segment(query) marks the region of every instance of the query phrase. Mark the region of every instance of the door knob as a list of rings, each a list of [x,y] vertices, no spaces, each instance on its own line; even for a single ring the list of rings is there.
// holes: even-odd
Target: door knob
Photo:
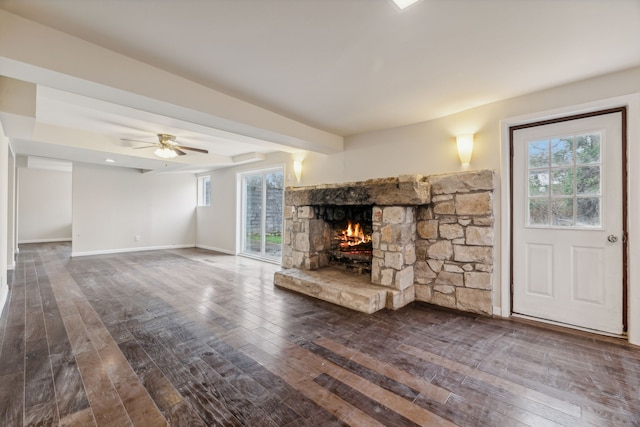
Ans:
[[[609,235],[607,238],[608,241],[612,243],[614,243],[618,241],[618,237],[614,235]]]

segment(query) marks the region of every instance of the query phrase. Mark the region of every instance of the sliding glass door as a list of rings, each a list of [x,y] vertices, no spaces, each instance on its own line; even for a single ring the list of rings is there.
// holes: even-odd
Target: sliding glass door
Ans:
[[[242,175],[242,217],[241,254],[277,262],[281,259],[282,246],[284,177],[282,167]]]

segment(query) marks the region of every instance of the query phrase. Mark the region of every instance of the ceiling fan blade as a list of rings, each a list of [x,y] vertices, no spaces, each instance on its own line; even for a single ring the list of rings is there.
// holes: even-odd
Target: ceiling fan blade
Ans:
[[[136,142],[150,144],[154,144],[155,142],[150,141],[146,141],[134,139],[126,138],[120,138],[121,141],[128,142]]]
[[[138,147],[131,147],[134,149],[143,149],[157,147],[157,145],[156,144],[152,144],[150,145]],[[149,144],[151,143],[146,142]]]
[[[173,146],[175,147],[184,150],[188,150],[206,154],[208,154],[208,150],[190,147],[177,145],[178,146]]]
[[[181,155],[185,155],[187,154],[176,147],[178,146],[173,146],[172,148],[178,155],[183,156]],[[183,148],[182,146],[181,148]]]

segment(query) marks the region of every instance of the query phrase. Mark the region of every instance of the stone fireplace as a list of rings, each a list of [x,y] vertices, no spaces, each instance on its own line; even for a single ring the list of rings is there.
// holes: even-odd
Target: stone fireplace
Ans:
[[[275,285],[368,313],[384,308],[397,309],[415,300],[424,301],[456,309],[491,314],[491,286],[493,266],[493,213],[492,208],[493,174],[490,170],[428,176],[413,175],[351,183],[289,188],[285,189],[285,230],[283,246],[283,270],[274,276]],[[352,233],[357,224],[364,238],[345,238],[350,223]]]

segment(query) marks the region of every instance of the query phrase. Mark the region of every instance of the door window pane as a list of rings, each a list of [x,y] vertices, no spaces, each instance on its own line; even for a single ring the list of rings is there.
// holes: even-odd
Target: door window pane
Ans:
[[[591,134],[587,135],[576,136],[576,146],[577,164],[600,163],[601,155],[601,143],[599,134]]]
[[[549,142],[547,139],[542,141],[533,141],[528,143],[528,160],[529,168],[546,167],[549,163]]]
[[[600,204],[600,198],[595,197],[593,198],[577,198],[577,210],[576,219],[577,225],[585,227],[601,227]]]
[[[529,225],[549,225],[549,199],[546,198],[542,199],[529,199]]]
[[[574,178],[573,180],[574,168],[559,168],[552,170],[552,190],[553,196],[558,196],[573,195],[574,191]]]
[[[569,138],[560,138],[551,140],[552,166],[570,165],[574,164],[573,137]]]
[[[600,166],[583,166],[576,169],[576,192],[580,195],[600,195]]]
[[[541,196],[549,194],[549,174],[547,170],[541,171],[535,170],[537,171],[529,171],[529,196]]]
[[[552,225],[557,226],[574,226],[573,198],[569,199],[553,199],[551,208],[552,214]]]
[[[265,252],[267,256],[280,258],[281,254],[282,248],[283,224],[283,204],[284,186],[283,173],[280,171],[266,175],[266,200],[265,233]]]
[[[258,255],[261,253],[262,245],[262,215],[263,211],[262,190],[262,176],[247,176],[245,179],[245,223],[244,251]]]

